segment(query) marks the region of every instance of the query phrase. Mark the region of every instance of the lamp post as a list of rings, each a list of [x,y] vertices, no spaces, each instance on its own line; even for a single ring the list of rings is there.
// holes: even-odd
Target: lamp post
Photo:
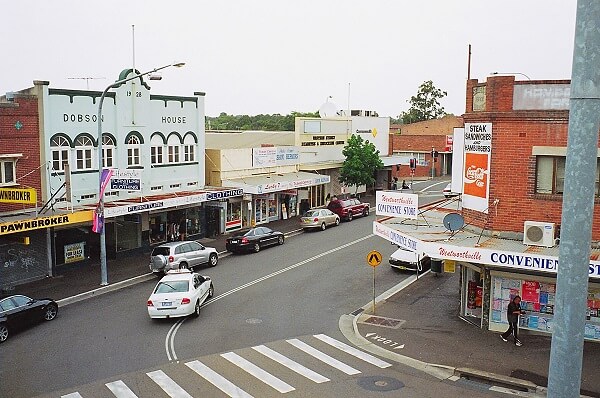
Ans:
[[[513,72],[492,72],[491,75],[521,75],[528,79],[526,80],[531,80],[528,75],[524,74],[525,73]]]
[[[106,244],[104,222],[104,193],[102,188],[103,182],[102,174],[103,166],[103,154],[102,131],[102,108],[104,99],[110,89],[115,88],[124,83],[135,79],[173,66],[176,67],[180,67],[185,65],[185,63],[181,62],[167,65],[123,79],[116,81],[105,88],[99,100],[98,113],[98,156],[99,178],[99,198],[98,205],[96,209],[96,215],[102,224],[100,225],[98,233],[100,233],[100,253],[101,275],[101,285],[104,286],[108,285],[107,276],[106,251]],[[132,73],[136,73],[134,69]]]

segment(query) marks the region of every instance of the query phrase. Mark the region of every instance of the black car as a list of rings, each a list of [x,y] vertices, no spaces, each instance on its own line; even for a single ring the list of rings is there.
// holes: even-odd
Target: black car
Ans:
[[[226,249],[234,253],[245,251],[259,252],[264,247],[277,244],[281,246],[284,242],[284,235],[282,232],[276,231],[266,227],[256,227],[245,231],[242,231],[238,234],[227,239],[226,244]]]
[[[58,304],[54,301],[50,299],[35,299],[22,295],[14,295],[0,299],[0,344],[9,338],[9,333],[27,327],[44,320],[49,321],[53,320],[58,314]]]

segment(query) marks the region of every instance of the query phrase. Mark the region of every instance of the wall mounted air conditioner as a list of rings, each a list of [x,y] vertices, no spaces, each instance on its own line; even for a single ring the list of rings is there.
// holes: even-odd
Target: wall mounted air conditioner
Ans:
[[[547,222],[525,221],[524,226],[524,232],[523,243],[526,245],[548,247],[553,247],[555,244],[555,224]]]

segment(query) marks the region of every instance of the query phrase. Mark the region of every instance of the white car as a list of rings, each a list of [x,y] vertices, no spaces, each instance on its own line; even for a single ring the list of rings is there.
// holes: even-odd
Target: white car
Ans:
[[[446,187],[443,190],[443,194],[445,198],[449,198],[454,197],[459,195],[459,193],[455,192],[453,192],[451,186],[453,184],[449,183],[448,183]]]
[[[200,314],[200,306],[214,295],[214,287],[211,278],[207,276],[203,276],[187,269],[171,270],[158,282],[149,298],[147,302],[148,313],[151,318],[167,318],[188,316],[193,314],[197,318]]]

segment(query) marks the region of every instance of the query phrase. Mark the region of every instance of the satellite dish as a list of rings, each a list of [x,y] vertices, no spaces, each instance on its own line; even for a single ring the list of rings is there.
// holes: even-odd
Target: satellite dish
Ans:
[[[444,217],[443,222],[444,225],[446,229],[452,232],[456,231],[462,228],[465,224],[463,216],[458,213],[449,213]]]
[[[337,111],[337,106],[332,102],[326,101],[319,109],[319,114],[321,118],[331,117],[334,116],[338,116]]]

